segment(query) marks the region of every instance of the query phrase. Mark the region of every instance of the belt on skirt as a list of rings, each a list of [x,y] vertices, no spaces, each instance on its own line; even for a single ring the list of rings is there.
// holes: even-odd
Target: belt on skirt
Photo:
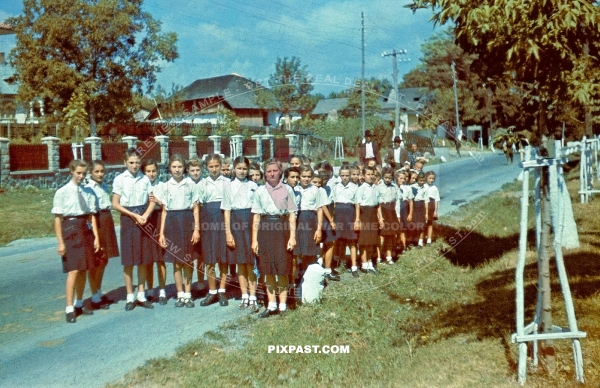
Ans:
[[[106,212],[110,213],[111,210],[108,208],[106,209],[101,209],[98,211],[99,213]]]
[[[88,214],[84,214],[86,215],[69,216],[67,216],[63,217],[64,220],[68,220],[83,219],[87,218],[90,215]]]
[[[284,214],[282,215],[261,215],[261,220],[286,220],[290,217],[289,216],[288,214]]]

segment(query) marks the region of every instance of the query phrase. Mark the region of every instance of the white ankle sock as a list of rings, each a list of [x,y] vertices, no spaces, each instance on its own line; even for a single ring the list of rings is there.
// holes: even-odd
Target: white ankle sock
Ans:
[[[279,309],[280,311],[284,311],[288,308],[287,307],[286,303],[279,303]]]
[[[129,294],[127,294],[126,301],[128,303],[132,302],[136,299],[135,298],[133,293]]]
[[[276,302],[269,302],[268,305],[268,310],[275,311],[277,310],[277,306],[278,307]]]
[[[249,300],[249,295],[247,294],[242,294],[241,298],[243,299],[241,300]]]
[[[256,296],[249,296],[249,301],[255,301],[257,300]]]
[[[66,306],[65,312],[67,313],[71,313],[74,312],[74,306]]]
[[[358,267],[356,266],[351,266],[351,269],[353,272],[358,270]]]
[[[137,295],[137,300],[141,302],[145,302],[146,300],[145,292],[138,292]]]
[[[92,302],[96,303],[100,303],[101,301],[101,297],[97,294],[93,294],[91,298]]]
[[[218,291],[220,293],[225,293],[226,291],[227,290],[223,288],[219,288]]]

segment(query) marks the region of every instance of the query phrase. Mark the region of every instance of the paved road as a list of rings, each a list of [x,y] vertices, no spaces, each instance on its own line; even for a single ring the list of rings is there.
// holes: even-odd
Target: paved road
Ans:
[[[3,270],[0,274],[0,387],[67,386],[98,387],[121,378],[126,372],[145,363],[148,359],[172,355],[177,347],[201,336],[204,332],[218,328],[224,322],[236,319],[242,315],[234,301],[227,307],[214,306],[176,309],[171,299],[167,306],[156,306],[154,310],[138,308],[131,312],[124,311],[124,293],[120,259],[112,259],[107,268],[103,290],[119,301],[108,310],[98,311],[92,316],[81,316],[75,325],[64,322],[64,276],[60,271],[60,261],[55,251],[56,243],[54,237],[18,241],[0,249]],[[430,167],[438,174],[437,181],[442,197],[440,215],[448,213],[468,201],[495,190],[518,176],[519,168],[515,165],[507,167],[504,156],[485,153]],[[172,283],[172,274],[167,279]]]

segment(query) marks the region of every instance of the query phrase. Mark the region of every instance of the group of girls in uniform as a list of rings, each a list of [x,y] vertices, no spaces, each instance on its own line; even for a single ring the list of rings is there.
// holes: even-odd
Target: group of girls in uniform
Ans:
[[[63,258],[63,268],[66,273],[66,321],[73,323],[79,315],[93,314],[93,310],[109,308],[110,301],[102,292],[102,278],[109,258],[121,256],[126,294],[125,310],[130,311],[137,307],[154,308],[153,301],[165,306],[168,302],[166,291],[167,264],[172,268],[177,292],[174,306],[193,308],[192,285],[195,267],[200,288],[208,279],[208,292],[199,305],[207,306],[217,302],[222,306],[228,306],[227,290],[228,276],[236,275],[241,293],[240,308],[259,313],[257,294],[259,280],[263,278],[268,300],[260,318],[287,312],[288,284],[297,285],[304,270],[322,255],[325,277],[329,280],[340,281],[339,273],[332,268],[334,256],[341,256],[349,247],[352,276],[359,277],[358,257],[360,248],[361,272],[378,273],[371,257],[385,254],[388,263],[392,263],[397,240],[405,250],[415,229],[418,234],[417,246],[422,246],[425,232],[430,245],[439,199],[434,172],[422,174],[410,170],[343,164],[335,178],[331,164],[323,162],[312,168],[308,159],[300,156],[292,157],[286,170],[276,159],[265,162],[263,168],[244,157],[223,161],[220,155],[208,155],[203,162],[197,159],[186,160],[180,155],[171,155],[166,168],[171,177],[165,182],[159,182],[159,164],[151,159],[143,159],[137,149],[129,148],[124,155],[125,170],[112,181],[112,200],[104,178],[105,166],[100,160],[89,164],[75,159],[70,166],[72,180],[55,194],[53,210],[59,253]],[[92,293],[91,309],[83,308],[82,297],[87,275]],[[120,251],[118,246],[111,210],[120,212]],[[159,286],[153,295],[155,263]],[[209,174],[201,179],[203,165]],[[138,267],[134,285],[133,267]],[[83,185],[87,175],[89,182]]]
[[[394,264],[394,259],[398,254],[406,252],[410,245],[420,249],[426,243],[430,246],[433,236],[433,222],[437,217],[438,204],[440,200],[438,188],[434,185],[435,173],[412,170],[407,166],[395,171],[388,166],[382,168],[376,165],[342,164],[337,177],[332,177],[332,166],[326,161],[316,165],[314,171],[309,167],[310,163],[306,158],[296,156],[291,158],[288,169],[284,172],[285,182],[294,189],[299,210],[298,231],[299,246],[314,241],[308,248],[297,248],[292,279],[297,279],[316,255],[314,246],[321,242],[323,262],[328,280],[339,280],[339,273],[331,268],[334,256],[344,257],[347,248],[350,253],[350,271],[353,277],[360,277],[359,272],[377,274],[376,262],[381,262],[383,256],[388,264]],[[315,196],[306,186],[312,173],[322,178],[322,184],[317,181],[315,185],[325,190],[318,202],[314,200]],[[314,229],[306,226],[307,218],[313,219]],[[377,258],[375,264],[371,258]],[[360,269],[358,262],[360,256]]]

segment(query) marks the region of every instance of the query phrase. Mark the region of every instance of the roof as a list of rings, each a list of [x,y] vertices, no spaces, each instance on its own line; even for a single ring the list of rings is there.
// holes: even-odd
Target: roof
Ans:
[[[398,100],[401,110],[406,110],[417,111],[423,108],[418,106],[421,104],[425,104],[427,97],[427,88],[422,88],[416,87],[414,88],[405,88],[399,89],[399,96],[400,96]],[[382,104],[382,110],[394,110],[396,105],[396,94],[394,90],[391,90],[386,102]]]
[[[221,98],[227,102],[232,109],[261,109],[255,102],[255,90],[257,90],[257,85],[249,79],[236,74],[231,74],[210,78],[198,79],[183,89],[176,93],[176,98],[185,101],[190,101],[209,98]]]
[[[0,35],[2,35],[15,34],[16,32],[11,26],[3,22],[0,22]]]
[[[348,98],[330,98],[324,99],[319,100],[317,104],[311,113],[313,115],[319,115],[328,114],[332,111],[339,111],[343,109],[347,106],[348,102]]]

